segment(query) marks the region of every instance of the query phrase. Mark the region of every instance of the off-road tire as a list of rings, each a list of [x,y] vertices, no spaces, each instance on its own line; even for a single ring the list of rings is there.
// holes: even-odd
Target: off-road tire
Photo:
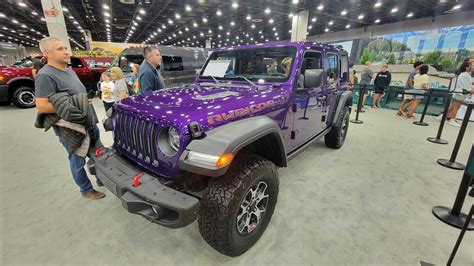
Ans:
[[[17,88],[16,88],[12,96],[12,101],[13,103],[16,107],[25,109],[26,108],[32,108],[36,106],[35,101],[35,93],[34,88],[32,88],[28,86],[21,86]],[[31,101],[30,102],[32,96],[33,100]]]
[[[249,155],[244,157],[236,158],[224,176],[211,179],[209,183],[208,190],[201,201],[201,209],[198,218],[199,231],[206,242],[212,247],[222,254],[233,257],[241,255],[254,245],[262,235],[270,221],[276,204],[279,188],[279,184],[278,173],[275,165],[267,159],[254,155]],[[250,189],[263,182],[267,185],[266,189],[269,195],[266,210],[255,228],[246,235],[241,235],[237,227],[237,217],[245,198]]]
[[[334,149],[338,149],[342,147],[346,138],[349,125],[350,109],[346,105],[340,114],[337,121],[330,131],[326,136],[325,134],[325,142],[326,146]]]

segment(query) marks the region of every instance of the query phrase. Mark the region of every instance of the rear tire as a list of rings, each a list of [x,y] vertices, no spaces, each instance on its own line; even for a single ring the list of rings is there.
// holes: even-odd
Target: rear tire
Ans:
[[[35,101],[35,92],[33,88],[26,86],[19,86],[14,92],[12,97],[12,101],[13,103],[16,107],[25,109],[26,108],[32,108],[36,106]]]
[[[257,155],[250,155],[245,158],[237,158],[224,176],[210,179],[208,190],[201,201],[201,209],[198,218],[199,231],[206,242],[220,253],[232,257],[241,255],[254,245],[262,235],[270,221],[276,204],[279,188],[278,172],[274,164],[268,160]]]
[[[326,146],[334,149],[338,149],[342,147],[346,138],[349,125],[349,122],[350,110],[346,105],[340,114],[338,119],[336,123],[332,128],[330,132],[326,135],[325,136],[325,142]]]

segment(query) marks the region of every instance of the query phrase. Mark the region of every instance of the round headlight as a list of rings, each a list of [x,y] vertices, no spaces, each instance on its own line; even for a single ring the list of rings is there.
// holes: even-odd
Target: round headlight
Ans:
[[[178,151],[178,150],[180,146],[180,136],[177,130],[173,127],[169,127],[168,132],[168,142],[170,146],[174,151]]]

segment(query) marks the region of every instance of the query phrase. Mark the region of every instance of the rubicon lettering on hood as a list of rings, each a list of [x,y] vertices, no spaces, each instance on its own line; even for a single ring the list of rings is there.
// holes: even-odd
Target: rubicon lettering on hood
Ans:
[[[250,106],[229,111],[230,112],[214,115],[208,116],[208,124],[210,125],[214,124],[218,122],[226,121],[245,116],[251,114],[256,113],[265,109],[273,107],[277,105],[277,102],[276,102],[272,100],[266,102],[255,104],[250,105]]]

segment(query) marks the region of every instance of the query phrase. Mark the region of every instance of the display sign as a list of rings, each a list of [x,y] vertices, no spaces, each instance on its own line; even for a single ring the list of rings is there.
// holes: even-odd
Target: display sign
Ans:
[[[231,60],[210,60],[207,65],[204,71],[203,76],[223,77],[224,77],[229,66],[231,62]]]

